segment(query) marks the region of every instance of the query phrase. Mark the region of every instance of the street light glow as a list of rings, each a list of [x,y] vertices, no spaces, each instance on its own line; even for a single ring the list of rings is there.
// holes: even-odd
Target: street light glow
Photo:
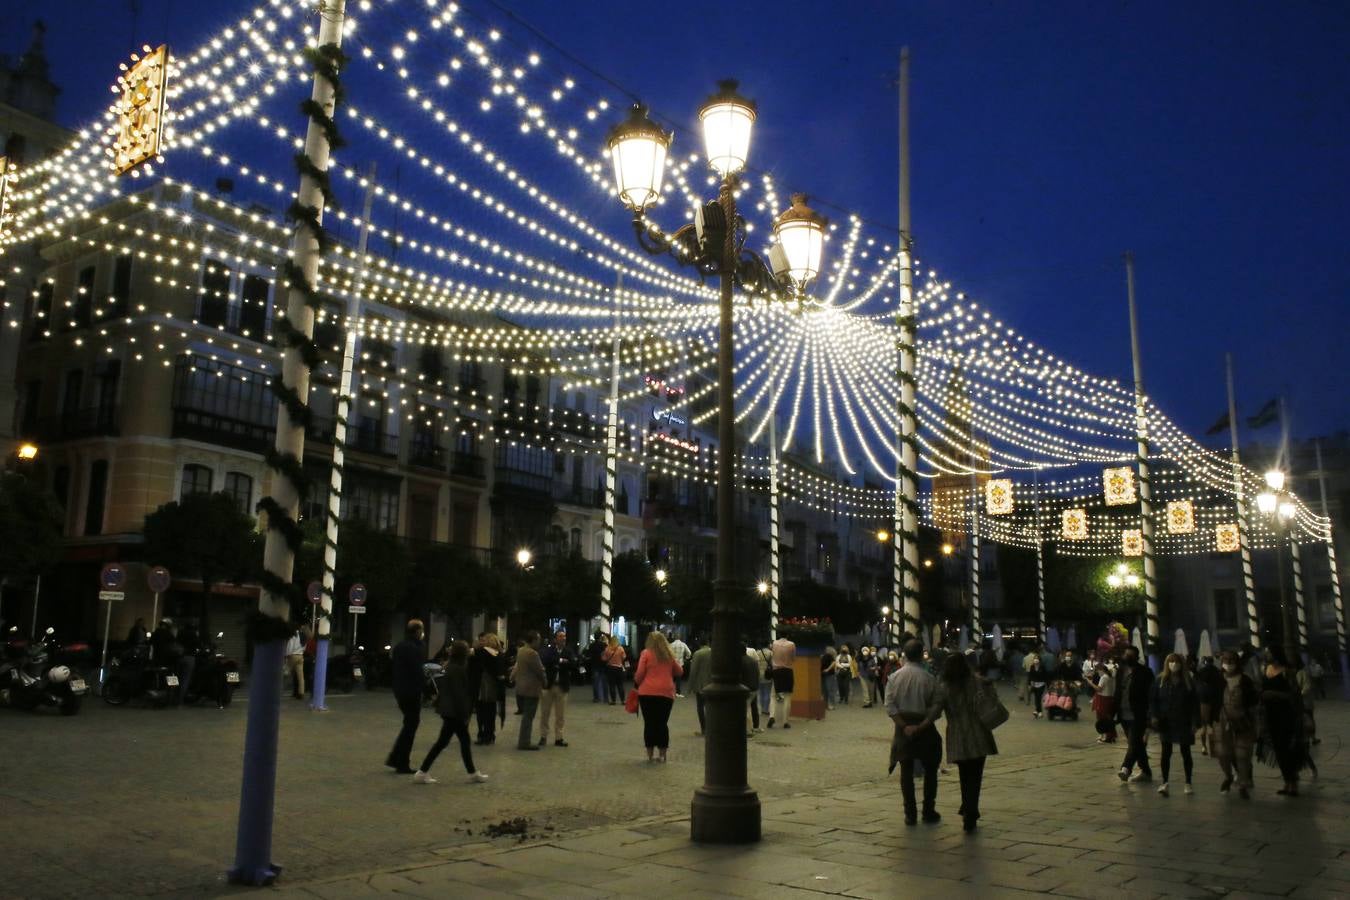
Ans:
[[[35,444],[29,443],[25,443],[18,448],[17,455],[20,460],[31,461],[37,457],[38,453],[38,448]]]
[[[1277,496],[1271,492],[1263,492],[1257,496],[1256,500],[1259,511],[1266,515],[1272,514],[1276,509],[1278,502]]]
[[[1284,500],[1278,504],[1278,513],[1282,521],[1288,522],[1293,519],[1297,513],[1297,509],[1294,503],[1288,500]]]
[[[890,535],[888,531],[883,529],[877,531],[876,536],[878,541],[884,543],[889,541]]]
[[[1123,579],[1119,574],[1112,573],[1107,578],[1107,582],[1110,587],[1114,589],[1117,589],[1123,586]]]
[[[757,590],[759,594],[764,595],[768,593],[770,588],[768,582],[762,580],[757,583]]]
[[[516,560],[522,568],[528,567],[532,559],[532,554],[530,550],[523,548],[516,553]]]
[[[743,169],[747,162],[752,128],[756,115],[755,105],[737,93],[738,82],[731,80],[720,81],[718,93],[709,98],[698,114],[703,128],[706,153],[709,164],[724,178]]]
[[[954,546],[950,543],[945,543],[941,545],[941,553],[944,555],[951,555],[954,551]]]
[[[1279,491],[1283,489],[1285,482],[1285,473],[1279,469],[1271,469],[1264,473],[1265,482],[1272,491]]]
[[[666,570],[659,568],[654,571],[655,580],[660,584],[664,584],[666,581],[668,576]]]
[[[1140,582],[1139,576],[1131,572],[1124,577],[1125,584],[1130,587],[1137,587]]]
[[[1122,576],[1128,572],[1128,565],[1124,563],[1119,563],[1116,567],[1116,573]]]

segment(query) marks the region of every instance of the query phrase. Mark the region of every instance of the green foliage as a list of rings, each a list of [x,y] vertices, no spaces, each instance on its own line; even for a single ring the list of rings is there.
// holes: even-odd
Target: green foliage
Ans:
[[[632,621],[663,622],[668,618],[666,610],[672,608],[671,594],[680,578],[672,576],[664,587],[656,581],[654,569],[639,551],[630,551],[617,555],[614,560],[613,573],[612,616],[617,617],[621,615]]]
[[[17,474],[5,474],[0,479],[0,576],[13,579],[30,577],[45,572],[59,561],[62,549],[63,511],[55,496],[32,480]]]
[[[466,618],[482,611],[503,612],[504,579],[499,572],[483,564],[471,549],[447,544],[429,544],[416,549],[413,554],[413,565],[408,588],[408,604],[419,608],[423,606],[452,617]]]
[[[1120,561],[1111,558],[1066,556],[1054,554],[1045,559],[1047,607],[1049,614],[1070,616],[1085,614],[1130,615],[1139,611],[1144,603],[1142,587],[1114,589],[1108,586],[1107,579]]]
[[[204,593],[209,594],[212,586],[226,581],[237,584],[255,575],[260,569],[262,541],[252,518],[239,510],[234,498],[224,493],[188,495],[181,500],[165,504],[146,517],[144,525],[146,562],[166,566],[175,576],[201,579]]]
[[[714,602],[713,584],[710,580],[698,576],[685,574],[672,574],[668,579],[665,587],[667,608],[673,611],[676,623],[687,626],[693,633],[712,634],[712,613]]]
[[[368,595],[367,608],[377,612],[390,612],[403,609],[407,598],[413,564],[412,554],[407,545],[392,533],[379,530],[360,519],[351,519],[341,522],[336,577],[339,596],[344,598],[351,584],[360,582],[366,586]]]
[[[847,634],[859,632],[867,622],[876,618],[876,606],[869,601],[839,589],[820,584],[810,579],[783,584],[780,595],[780,613],[781,617],[829,618],[837,632]]]

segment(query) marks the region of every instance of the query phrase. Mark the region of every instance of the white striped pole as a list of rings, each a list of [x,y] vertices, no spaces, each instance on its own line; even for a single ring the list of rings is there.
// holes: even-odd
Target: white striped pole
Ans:
[[[778,446],[776,434],[776,411],[771,411],[769,425],[770,534],[770,613],[769,626],[770,642],[776,640],[779,617],[780,587],[781,583],[780,558],[780,502],[778,480]]]
[[[971,476],[971,487],[972,495],[971,502],[970,569],[971,608],[971,625],[976,648],[982,647],[984,635],[982,624],[980,602],[980,547],[979,524],[979,492],[977,475],[972,469]]]
[[[1290,545],[1298,639],[1298,648],[1306,663],[1308,655],[1308,629],[1300,548],[1297,538],[1296,527],[1291,530]]]
[[[897,487],[896,582],[901,589],[895,605],[897,618],[903,610],[904,630],[914,635],[921,634],[918,557],[918,474],[916,348],[917,312],[913,296],[913,250],[910,191],[909,110],[909,51],[907,46],[901,50],[899,89],[900,96],[899,261],[899,300],[897,313],[900,397],[900,456]]]
[[[1044,565],[1044,545],[1041,518],[1041,507],[1039,489],[1039,479],[1037,470],[1035,484],[1034,514],[1036,549],[1037,580],[1038,602],[1038,635],[1040,640],[1046,640],[1047,634],[1047,622]]]
[[[1335,549],[1335,539],[1334,522],[1330,519],[1320,441],[1315,441],[1315,448],[1323,518],[1327,518],[1326,545],[1333,600],[1336,616],[1337,639],[1344,699],[1350,699],[1350,655],[1347,651],[1346,621]]]
[[[1261,648],[1261,632],[1249,535],[1249,516],[1245,496],[1240,457],[1232,361],[1231,352],[1226,356],[1226,375],[1235,503],[1238,521],[1239,546],[1249,629],[1249,641],[1253,648]]]
[[[616,520],[618,435],[620,423],[619,400],[620,362],[621,340],[619,334],[620,309],[619,294],[622,289],[622,275],[618,275],[616,286],[615,322],[616,326],[612,350],[611,382],[608,403],[605,464],[605,485],[600,616],[600,630],[605,633],[610,632],[612,613],[612,591]]]
[[[1150,669],[1159,670],[1158,650],[1160,630],[1154,546],[1154,526],[1150,475],[1149,470],[1149,445],[1146,407],[1135,296],[1133,254],[1128,252],[1124,256],[1126,267],[1132,356],[1135,386],[1135,402],[1139,491],[1144,581],[1146,609],[1147,647]]]

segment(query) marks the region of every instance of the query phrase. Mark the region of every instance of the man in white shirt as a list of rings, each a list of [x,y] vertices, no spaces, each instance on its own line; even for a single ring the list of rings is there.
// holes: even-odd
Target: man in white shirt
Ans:
[[[914,825],[919,817],[914,782],[916,761],[922,763],[924,786],[922,819],[927,823],[937,823],[941,818],[935,808],[938,776],[942,752],[942,741],[933,723],[941,715],[937,680],[922,664],[923,647],[918,640],[910,640],[903,648],[905,664],[889,677],[885,692],[885,709],[896,726],[891,758],[901,765],[901,784],[906,824]]]
[[[293,675],[294,699],[303,699],[305,694],[304,655],[304,642],[300,630],[296,630],[288,640],[285,649],[286,669]]]
[[[678,636],[671,635],[670,646],[674,659],[679,663],[682,673],[676,681],[677,697],[684,698],[683,687],[687,675],[692,652],[688,645]]]
[[[793,663],[795,659],[796,651],[795,643],[785,638],[779,638],[771,644],[773,690],[774,694],[767,727],[773,728],[777,719],[781,714],[783,729],[790,728],[789,717],[791,709],[791,697],[794,687]]]

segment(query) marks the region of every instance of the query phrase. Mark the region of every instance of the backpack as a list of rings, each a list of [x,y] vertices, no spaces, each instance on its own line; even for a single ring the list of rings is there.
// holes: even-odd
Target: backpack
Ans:
[[[998,697],[996,689],[992,685],[980,684],[975,691],[974,702],[976,717],[984,727],[992,731],[1007,721],[1010,716],[1009,712]]]

